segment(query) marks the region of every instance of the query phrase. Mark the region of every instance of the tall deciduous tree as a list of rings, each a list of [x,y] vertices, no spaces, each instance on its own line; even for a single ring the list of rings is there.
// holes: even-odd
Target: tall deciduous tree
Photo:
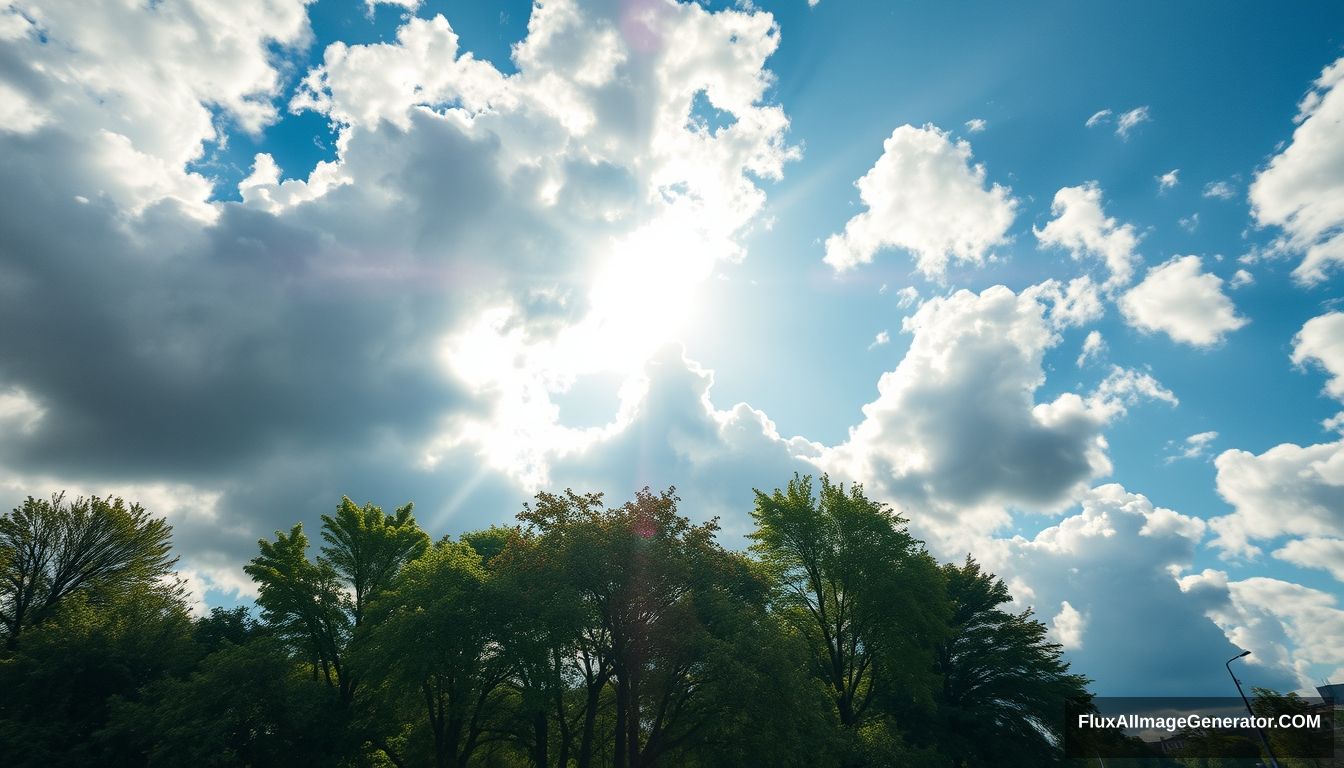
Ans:
[[[314,672],[320,674],[327,684],[338,690],[341,702],[348,702],[354,695],[354,680],[347,667],[345,653],[352,631],[352,622],[345,609],[340,576],[329,562],[310,560],[307,555],[309,541],[301,524],[296,524],[288,534],[277,531],[275,542],[259,540],[260,553],[243,569],[258,585],[258,602],[264,619],[281,637],[290,642],[313,664]]]
[[[646,489],[620,508],[604,509],[597,495],[538,495],[538,504],[519,515],[529,528],[520,539],[542,574],[550,567],[556,596],[573,602],[579,611],[566,619],[577,630],[559,656],[572,665],[567,676],[582,690],[582,723],[575,756],[576,765],[588,766],[607,754],[616,768],[644,768],[661,764],[718,765],[734,743],[744,744],[754,737],[761,748],[789,742],[780,725],[795,733],[805,718],[792,718],[791,696],[780,696],[776,682],[790,678],[780,666],[778,627],[766,612],[770,585],[762,570],[743,556],[725,551],[715,540],[716,522],[694,524],[678,513],[674,490],[656,494]],[[791,755],[777,751],[775,764],[786,764]],[[605,738],[597,732],[598,724],[608,727]],[[769,653],[746,651],[770,645]],[[609,718],[599,712],[609,706]]]
[[[346,496],[339,505],[335,516],[323,515],[322,539],[327,543],[322,547],[322,557],[346,580],[351,592],[349,610],[352,623],[356,628],[362,624],[368,602],[389,587],[402,566],[425,551],[429,544],[429,537],[419,527],[412,514],[413,504],[409,503],[396,509],[393,514],[384,514],[380,508],[370,503],[360,508]]]
[[[177,559],[171,556],[171,528],[163,518],[154,518],[138,504],[126,505],[121,498],[80,498],[68,503],[62,494],[53,495],[49,501],[30,497],[0,520],[0,626],[7,648],[14,649],[24,631],[49,617],[62,600],[81,592],[95,603],[169,577]]]
[[[260,554],[243,569],[258,583],[258,602],[268,623],[303,650],[326,681],[338,691],[340,702],[350,703],[357,689],[357,680],[349,668],[346,651],[356,628],[363,623],[368,604],[389,588],[402,567],[428,547],[428,536],[417,526],[410,503],[387,515],[371,503],[360,508],[344,497],[335,516],[323,516],[322,536],[327,543],[316,562],[308,558],[309,541],[299,523],[288,534],[277,531],[275,542],[259,540]]]
[[[1086,677],[1071,673],[1060,646],[1049,639],[1046,625],[1033,619],[1030,609],[1016,614],[1000,608],[1012,599],[1003,581],[984,571],[970,557],[960,566],[948,564],[942,567],[953,606],[952,632],[937,649],[936,668],[943,678],[938,702],[943,724],[943,748],[962,766],[1029,766],[1061,763],[1062,716],[1067,701],[1089,702]]]
[[[192,624],[179,591],[172,583],[150,582],[119,590],[94,602],[89,593],[78,591],[59,603],[49,618],[27,630],[20,646],[0,661],[0,765],[17,768],[137,764],[125,740],[99,733],[108,724],[112,701],[118,697],[137,699],[143,686],[188,672],[199,657],[192,639]]]
[[[373,607],[379,619],[371,625],[356,659],[374,686],[374,695],[388,699],[388,711],[415,711],[415,724],[399,750],[405,760],[417,763],[432,761],[437,768],[465,767],[480,744],[499,704],[510,662],[500,641],[499,605],[485,598],[487,576],[478,553],[468,544],[444,540],[407,565],[397,582]]]
[[[810,477],[795,476],[785,489],[768,494],[756,490],[754,543],[752,548],[773,573],[777,583],[776,606],[812,649],[812,672],[827,685],[840,725],[854,731],[871,715],[871,707],[884,691],[921,695],[933,683],[928,674],[932,650],[945,630],[948,607],[938,566],[905,528],[905,521],[880,503],[867,499],[860,485],[833,484],[823,474],[819,494],[814,494]]]

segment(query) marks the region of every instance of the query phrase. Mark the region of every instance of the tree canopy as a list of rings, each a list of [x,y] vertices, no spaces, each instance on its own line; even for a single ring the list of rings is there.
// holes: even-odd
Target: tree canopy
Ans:
[[[756,493],[748,551],[724,548],[716,520],[691,521],[674,490],[645,490],[613,507],[599,493],[539,493],[513,524],[430,540],[407,504],[390,512],[345,498],[322,521],[316,553],[301,523],[262,541],[245,570],[257,586],[256,604],[222,608],[194,618],[174,577],[167,523],[119,500],[29,500],[0,521],[0,617],[6,642],[0,664],[0,763],[7,765],[288,765],[585,768],[776,766],[936,766],[941,768],[1062,763],[1058,721],[1064,699],[1087,696],[1087,679],[1073,672],[1031,612],[1008,612],[1005,583],[972,561],[940,565],[908,530],[906,520],[860,487],[795,475],[782,489]]]

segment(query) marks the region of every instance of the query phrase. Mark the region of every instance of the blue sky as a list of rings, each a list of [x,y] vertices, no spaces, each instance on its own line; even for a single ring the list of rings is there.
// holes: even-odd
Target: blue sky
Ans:
[[[662,0],[380,3],[280,0],[218,4],[185,0],[84,10],[77,2],[6,2],[0,26],[0,396],[0,502],[67,490],[138,498],[173,522],[186,576],[206,604],[245,600],[252,589],[239,570],[261,536],[326,512],[345,494],[391,507],[413,498],[423,524],[440,534],[508,521],[534,491],[572,486],[622,499],[644,484],[679,486],[687,515],[720,517],[730,546],[749,528],[750,488],[782,485],[793,472],[827,472],[895,505],[943,560],[973,554],[1010,582],[1104,695],[1223,694],[1222,659],[1249,647],[1248,681],[1289,689],[1344,676],[1344,440],[1344,317],[1338,310],[1344,263],[1344,9],[1335,4],[745,2],[685,4]]]

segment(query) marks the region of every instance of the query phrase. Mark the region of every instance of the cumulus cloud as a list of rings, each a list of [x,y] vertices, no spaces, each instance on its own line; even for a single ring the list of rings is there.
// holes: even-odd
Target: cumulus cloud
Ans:
[[[1249,189],[1252,213],[1259,224],[1279,227],[1283,233],[1281,247],[1302,254],[1302,261],[1293,271],[1294,278],[1304,284],[1315,284],[1325,279],[1328,272],[1344,261],[1344,138],[1338,128],[1344,116],[1344,57],[1327,66],[1300,103],[1292,139],[1256,176]]]
[[[1236,189],[1230,182],[1225,181],[1208,182],[1203,188],[1202,195],[1207,198],[1212,198],[1224,200],[1229,200],[1236,196]]]
[[[1211,521],[1218,536],[1214,543],[1230,555],[1254,556],[1262,552],[1255,542],[1298,536],[1273,552],[1275,557],[1307,567],[1329,568],[1329,554],[1339,551],[1339,540],[1344,538],[1344,460],[1344,440],[1304,446],[1285,442],[1258,455],[1242,450],[1227,450],[1216,458],[1218,493],[1234,507],[1234,512]],[[1319,365],[1328,375],[1324,393],[1344,402],[1344,345],[1340,341],[1344,328],[1344,313],[1332,312],[1308,320],[1293,340],[1292,361],[1298,366]],[[1326,422],[1326,428],[1338,427],[1339,416]]]
[[[1080,353],[1076,361],[1077,367],[1082,367],[1090,361],[1099,359],[1101,355],[1105,352],[1106,346],[1105,342],[1100,332],[1096,330],[1092,330],[1087,335],[1084,340]]]
[[[1344,582],[1344,538],[1310,537],[1287,542],[1282,548],[1273,552],[1273,557],[1304,567],[1326,570],[1337,580]]]
[[[1284,442],[1258,455],[1236,449],[1223,452],[1215,460],[1218,493],[1234,508],[1234,513],[1213,519],[1211,525],[1218,535],[1214,543],[1230,554],[1255,555],[1261,551],[1254,541],[1275,539],[1282,536],[1322,537],[1344,537],[1344,519],[1338,512],[1344,508],[1344,442],[1335,442],[1304,446]]]
[[[1044,228],[1032,230],[1042,245],[1067,249],[1075,260],[1088,256],[1100,259],[1111,273],[1104,285],[1108,290],[1123,286],[1131,281],[1138,257],[1134,250],[1140,238],[1131,224],[1119,224],[1116,219],[1106,216],[1102,207],[1102,190],[1094,180],[1080,186],[1060,188],[1054,197],[1051,208],[1054,217]]]
[[[1225,335],[1245,325],[1249,321],[1238,315],[1232,302],[1222,291],[1223,280],[1215,275],[1203,272],[1200,258],[1192,255],[1172,259],[1150,269],[1142,282],[1121,296],[1118,306],[1129,325],[1149,333],[1162,331],[1175,341],[1199,347],[1207,347],[1219,343]]]
[[[986,120],[979,118],[972,118],[964,123],[968,133],[978,133],[982,132],[987,128],[988,124]]]
[[[982,264],[992,249],[1007,242],[1007,231],[1015,218],[1017,203],[1009,189],[998,184],[987,185],[985,166],[973,163],[969,142],[952,139],[948,133],[930,124],[919,128],[903,124],[884,142],[883,153],[871,169],[856,182],[865,210],[847,221],[843,232],[826,239],[824,262],[841,272],[872,261],[877,252],[888,247],[910,251],[920,272],[933,279],[943,276],[951,263]]]
[[[1255,280],[1254,275],[1247,270],[1243,269],[1238,269],[1229,282],[1229,287],[1235,289],[1247,286],[1253,284]]]
[[[1221,670],[1207,664],[1209,655],[1230,657],[1235,651],[1222,630],[1204,615],[1213,606],[1227,603],[1227,589],[1194,593],[1183,590],[1172,574],[1189,566],[1206,528],[1201,519],[1156,505],[1146,497],[1113,483],[1087,490],[1080,499],[1080,509],[1035,536],[986,541],[976,551],[978,558],[1012,585],[1019,604],[1043,610],[1056,641],[1067,642],[1069,660],[1095,677],[1095,690],[1111,696],[1219,694],[1226,682]],[[1271,682],[1292,682],[1292,677],[1279,672]],[[1142,642],[1136,642],[1133,628],[1145,627]]]
[[[1159,192],[1164,192],[1174,188],[1179,184],[1179,169],[1173,169],[1156,177],[1158,184]]]
[[[868,349],[871,350],[879,346],[888,344],[891,339],[887,330],[882,330],[876,334],[873,342],[869,344]]]
[[[1330,312],[1307,321],[1293,340],[1292,362],[1298,366],[1317,365],[1329,375],[1324,391],[1337,400],[1344,401],[1344,312]]]
[[[177,518],[171,496],[195,499],[216,515],[173,521],[193,579],[208,579],[212,563],[242,563],[258,536],[329,509],[343,491],[385,504],[419,500],[421,520],[467,526],[510,516],[555,453],[578,450],[608,434],[561,425],[552,398],[581,377],[611,372],[636,378],[715,263],[743,256],[738,240],[764,204],[761,180],[778,178],[797,151],[785,139],[789,119],[764,96],[773,78],[764,65],[780,40],[770,14],[657,3],[633,21],[612,7],[560,0],[535,7],[509,76],[465,50],[446,18],[407,18],[387,43],[329,45],[293,95],[280,93],[281,73],[312,38],[303,1],[86,6],[80,3],[21,4],[0,33],[4,102],[0,112],[0,210],[25,212],[0,218],[0,380],[6,436],[0,460],[9,488],[79,488],[102,493],[114,478],[137,489],[176,489],[157,504]],[[335,159],[285,174],[271,155],[258,154],[237,203],[217,201],[210,181],[189,169],[208,144],[270,125],[285,105],[330,119],[338,133]],[[694,116],[696,103],[706,103],[725,117],[712,127]],[[518,457],[506,472],[491,461]]]
[[[1029,295],[1050,307],[1048,317],[1053,327],[1060,329],[1085,325],[1101,318],[1104,311],[1098,287],[1088,275],[1070,280],[1066,286],[1057,280],[1051,279],[1027,289],[1024,294]]]
[[[818,462],[835,475],[863,481],[880,496],[919,510],[932,535],[963,536],[968,529],[988,530],[1005,521],[1004,505],[1036,509],[1057,509],[1071,503],[1092,478],[1111,471],[1102,428],[1140,400],[1156,397],[1174,402],[1174,397],[1146,374],[1115,368],[1088,397],[1068,392],[1046,402],[1036,402],[1035,393],[1043,383],[1042,355],[1060,341],[1045,316],[1045,308],[1028,292],[1018,295],[1000,285],[977,294],[965,290],[927,301],[903,326],[914,338],[900,365],[880,378],[877,399],[863,407],[864,418],[843,444],[827,450]]]
[[[1051,621],[1050,637],[1066,651],[1073,651],[1080,650],[1083,646],[1083,637],[1087,622],[1087,617],[1075,609],[1067,600],[1061,602],[1060,610]]]
[[[665,488],[675,483],[683,500],[682,512],[700,520],[719,516],[729,545],[745,546],[745,535],[753,525],[748,513],[753,503],[752,487],[767,489],[780,485],[795,472],[816,473],[815,459],[823,447],[800,437],[783,438],[766,414],[742,402],[721,411],[710,400],[714,374],[686,358],[678,345],[664,347],[649,362],[621,426],[580,449],[555,456],[550,468],[552,485],[630,494],[642,487]]]
[[[1225,572],[1207,569],[1200,573],[1183,577],[1180,582],[1184,591],[1208,601],[1208,615],[1222,627],[1234,645],[1254,651],[1246,662],[1275,670],[1290,670],[1296,677],[1295,684],[1283,685],[1280,689],[1297,687],[1310,688],[1320,682],[1318,672],[1344,666],[1344,648],[1336,640],[1344,634],[1344,613],[1334,595],[1301,585],[1267,577],[1254,577],[1238,581],[1230,580]]]

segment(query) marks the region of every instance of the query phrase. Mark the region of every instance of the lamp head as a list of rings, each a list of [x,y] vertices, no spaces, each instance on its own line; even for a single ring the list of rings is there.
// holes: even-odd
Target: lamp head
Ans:
[[[1251,654],[1251,650],[1245,650],[1236,657],[1239,658],[1247,656]]]

